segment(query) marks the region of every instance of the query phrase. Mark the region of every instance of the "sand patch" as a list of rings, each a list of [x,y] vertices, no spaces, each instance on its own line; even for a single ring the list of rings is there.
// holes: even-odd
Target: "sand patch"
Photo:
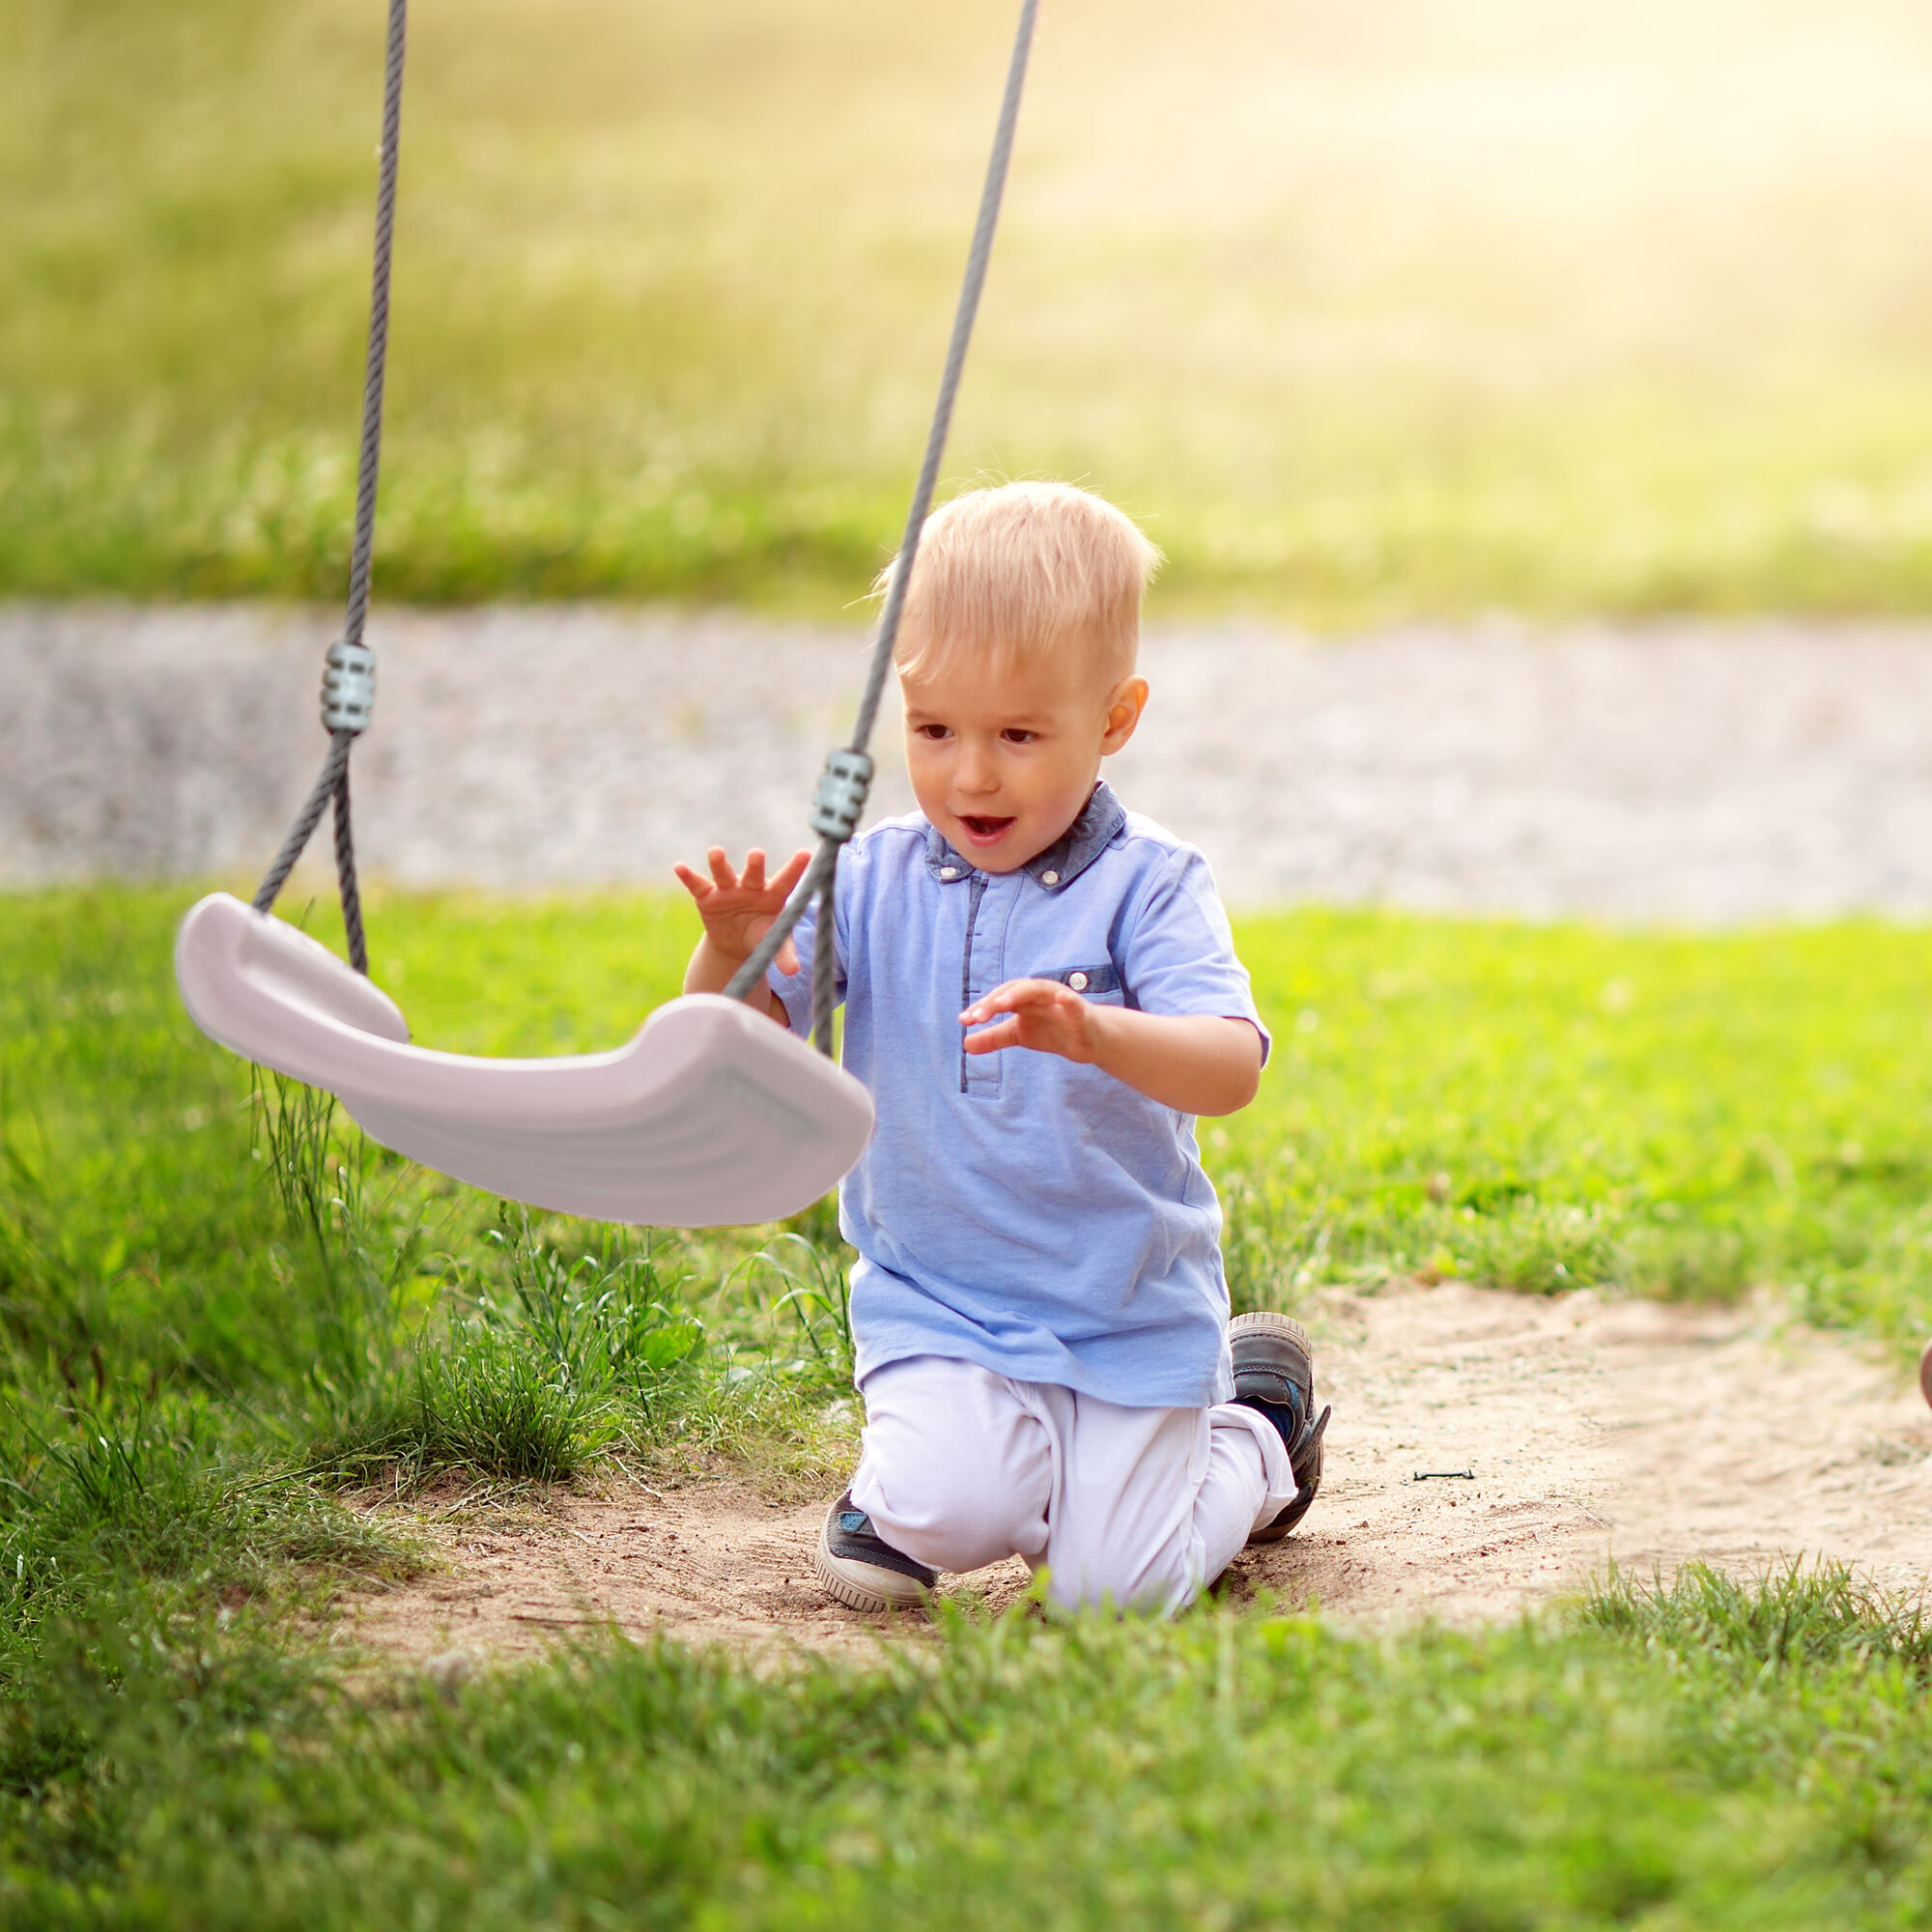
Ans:
[[[1310,1310],[1322,1397],[1335,1405],[1323,1491],[1300,1531],[1283,1544],[1243,1553],[1223,1587],[1243,1596],[1262,1588],[1355,1625],[1505,1619],[1580,1582],[1611,1561],[1645,1574],[1694,1557],[1742,1571],[1799,1554],[1850,1560],[1886,1584],[1917,1588],[1932,1570],[1932,1418],[1905,1375],[1861,1342],[1795,1325],[1772,1300],[1718,1311],[1575,1294],[1547,1300],[1452,1284],[1368,1295],[1329,1294]],[[406,1512],[448,1566],[402,1587],[345,1600],[341,1639],[419,1662],[460,1651],[478,1660],[526,1654],[609,1622],[630,1636],[657,1631],[753,1648],[864,1649],[887,1624],[835,1605],[813,1581],[809,1561],[828,1499],[777,1504],[735,1478],[641,1489],[619,1476],[603,1492],[513,1504],[449,1496]],[[1000,1607],[1025,1590],[1025,1569],[1015,1561],[946,1584]]]
[[[1644,1575],[1695,1557],[1741,1572],[1795,1555],[1849,1560],[1887,1583],[1916,1588],[1932,1569],[1932,1420],[1906,1376],[1860,1341],[1793,1324],[1772,1301],[1725,1311],[1601,1298],[1588,1291],[1550,1300],[1448,1285],[1328,1302],[1314,1319],[1334,1416],[1328,1479],[1301,1535],[1240,1567],[1283,1593],[1312,1592],[1333,1613],[1378,1622],[1431,1614],[1458,1623],[1510,1615],[1615,1563]]]

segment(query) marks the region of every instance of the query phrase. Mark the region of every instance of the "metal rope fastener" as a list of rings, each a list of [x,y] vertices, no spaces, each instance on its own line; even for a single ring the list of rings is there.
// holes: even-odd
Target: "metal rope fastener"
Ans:
[[[373,718],[376,660],[374,651],[363,643],[339,639],[328,646],[321,695],[321,717],[325,729],[358,734],[367,728]]]
[[[830,753],[815,788],[809,819],[810,829],[822,838],[843,842],[853,838],[864,812],[875,768],[873,759],[867,753],[846,748]]]

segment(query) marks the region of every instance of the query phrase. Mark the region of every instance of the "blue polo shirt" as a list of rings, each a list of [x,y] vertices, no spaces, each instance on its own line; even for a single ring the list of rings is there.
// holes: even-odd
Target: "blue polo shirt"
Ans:
[[[1173,1015],[1230,1015],[1262,1024],[1207,865],[1199,852],[1122,805],[1102,783],[1064,839],[1013,873],[981,873],[918,813],[881,823],[848,843],[839,866],[836,939],[844,1015],[843,1063],[874,1094],[878,1130],[840,1192],[840,1229],[859,1253],[850,1287],[858,1378],[897,1360],[927,1354],[965,1359],[1019,1380],[1057,1384],[1128,1406],[1201,1406],[1232,1397],[1218,1202],[1200,1161],[1192,1120],[1092,1067],[1028,1049],[966,1056],[959,1011],[1009,979],[1057,979],[1095,1002]],[[801,971],[771,978],[796,1031],[809,1030],[815,921],[810,914],[794,934]]]

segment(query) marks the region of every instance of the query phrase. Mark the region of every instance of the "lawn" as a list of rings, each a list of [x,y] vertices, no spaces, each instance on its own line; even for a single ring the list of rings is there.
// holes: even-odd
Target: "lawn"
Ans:
[[[950,478],[1049,471],[1087,480],[1140,513],[1171,554],[1166,609],[1248,605],[1333,626],[1509,606],[1533,611],[1922,611],[1932,593],[1932,255],[1904,242],[1932,226],[1932,25],[1897,0],[1571,0],[1204,1],[1066,0],[1047,11],[1003,236],[949,466]],[[602,0],[417,0],[412,19],[379,596],[722,596],[831,612],[852,602],[895,536],[933,384],[1012,18],[1009,0],[913,10],[867,0],[639,7]],[[378,2],[14,0],[0,30],[0,594],[338,595],[344,574],[364,322],[383,19]]]
[[[348,1674],[322,1637],[331,1592],[422,1558],[343,1497],[376,1480],[563,1481],[612,1457],[642,1472],[736,1463],[796,1493],[833,1487],[850,1447],[837,1244],[822,1210],[784,1230],[665,1236],[522,1215],[368,1150],[298,1090],[260,1089],[181,1017],[165,967],[181,889],[14,895],[0,924],[0,1912],[18,1925],[840,1925],[886,1915],[952,1925],[1729,1926],[1915,1925],[1932,1916],[1932,1644],[1917,1615],[1828,1572],[1742,1586],[1692,1572],[1670,1593],[1613,1578],[1560,1617],[1476,1636],[1348,1637],[1293,1606],[1204,1607],[1171,1628],[956,1621],[933,1646],[770,1673],[714,1656],[604,1643],[443,1695],[413,1679]],[[1439,1270],[1543,1292],[1577,1285],[1720,1298],[1761,1283],[1906,1349],[1932,1321],[1925,1268],[1930,931],[1861,924],[1692,937],[1313,912],[1245,920],[1238,934],[1279,1045],[1262,1102],[1209,1136],[1238,1298],[1288,1306],[1314,1283]],[[614,895],[554,905],[379,894],[371,902],[374,965],[431,1044],[545,1051],[609,1042],[674,986],[691,915],[663,898]]]

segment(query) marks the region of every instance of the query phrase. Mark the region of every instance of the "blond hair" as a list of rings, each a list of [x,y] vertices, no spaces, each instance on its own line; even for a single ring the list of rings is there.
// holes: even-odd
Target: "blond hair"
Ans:
[[[1047,651],[1083,647],[1111,681],[1131,673],[1137,654],[1141,597],[1162,555],[1127,515],[1093,493],[1063,483],[1020,481],[963,493],[930,515],[923,526],[895,654],[902,675],[933,670],[966,653],[1009,662]],[[897,560],[881,574],[874,590],[884,593]]]

